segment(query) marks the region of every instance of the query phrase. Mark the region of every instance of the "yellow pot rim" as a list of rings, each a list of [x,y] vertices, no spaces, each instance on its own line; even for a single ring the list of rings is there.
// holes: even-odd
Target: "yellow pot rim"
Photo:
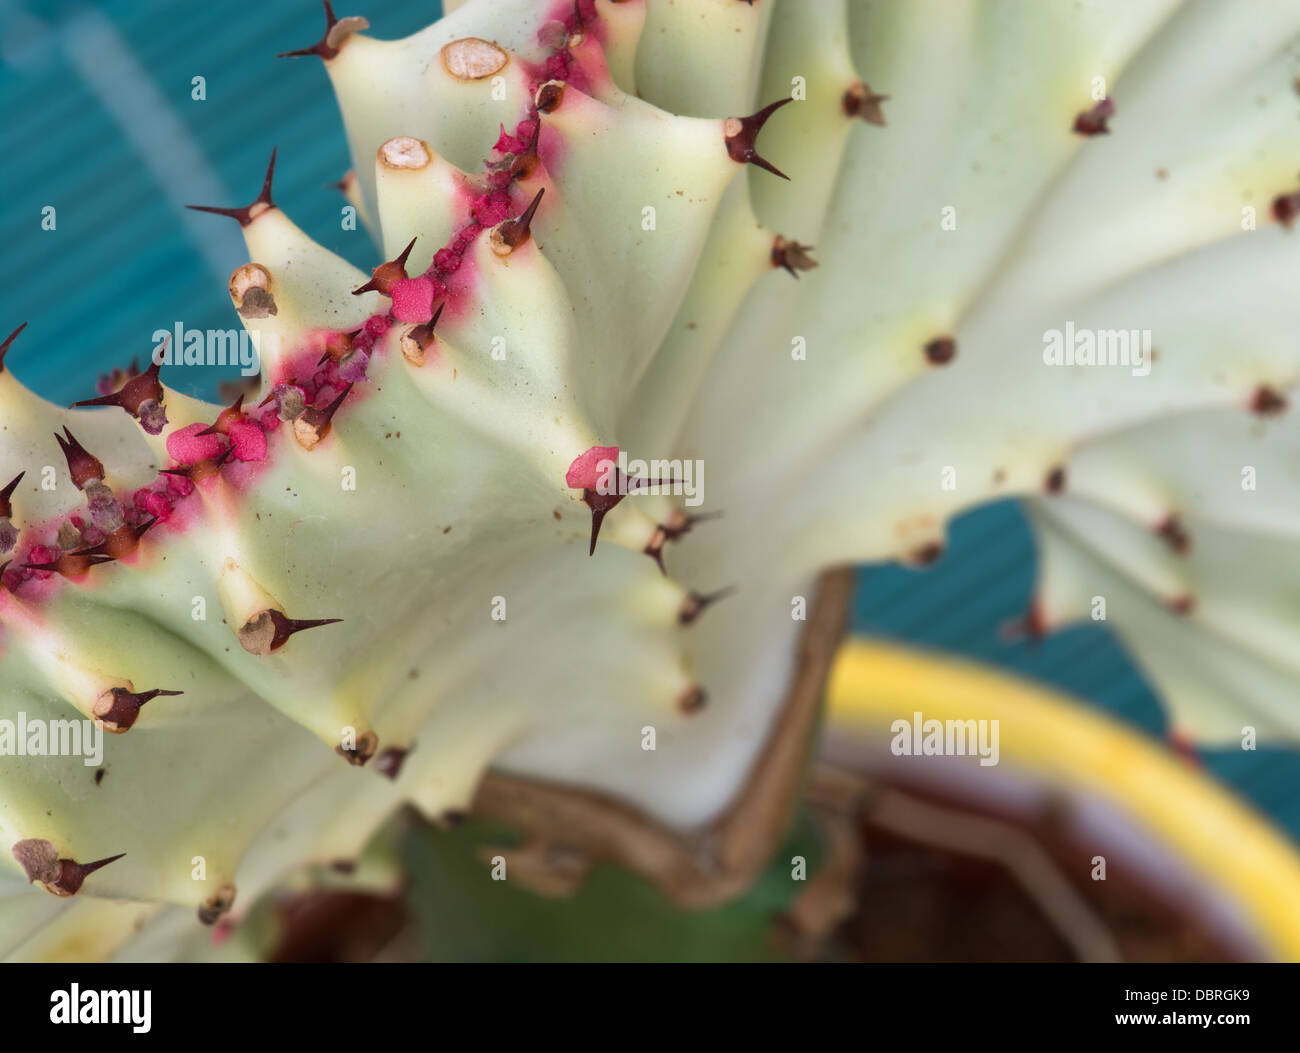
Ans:
[[[838,652],[828,682],[828,718],[833,731],[884,733],[902,713],[922,712],[926,719],[999,719],[999,759],[1053,784],[1069,786],[1109,802],[1160,839],[1176,858],[1238,905],[1260,946],[1281,960],[1300,960],[1300,854],[1284,835],[1224,787],[1177,756],[1105,714],[1069,696],[972,662],[879,640],[851,639]]]

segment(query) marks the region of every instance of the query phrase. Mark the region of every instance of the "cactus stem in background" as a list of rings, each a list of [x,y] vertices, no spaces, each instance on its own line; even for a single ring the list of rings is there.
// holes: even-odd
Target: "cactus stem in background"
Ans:
[[[354,34],[369,28],[368,20],[359,16],[350,16],[339,20],[335,15],[329,0],[323,0],[326,18],[326,29],[320,41],[308,47],[276,54],[276,58],[316,55],[326,62],[336,57],[346,40]]]
[[[24,322],[11,332],[0,345],[0,373],[4,373],[4,360],[7,353],[18,336],[25,328],[28,323]]]
[[[712,0],[704,13],[667,0],[464,0],[440,26],[399,41],[370,40],[328,6],[319,57],[337,91],[353,159],[340,230],[375,235],[381,248],[362,270],[307,235],[273,201],[274,151],[258,199],[243,209],[199,208],[239,220],[251,263],[221,270],[245,334],[191,318],[154,362],[253,367],[211,403],[162,386],[158,364],[100,376],[87,403],[129,412],[62,411],[0,373],[0,477],[14,479],[0,504],[0,690],[10,708],[43,701],[110,724],[111,781],[100,790],[79,756],[20,763],[3,789],[5,829],[51,839],[34,859],[57,882],[63,857],[124,849],[134,860],[88,891],[132,900],[110,916],[80,901],[40,933],[16,910],[0,935],[0,958],[80,950],[100,958],[148,924],[128,958],[159,946],[199,914],[222,935],[304,865],[359,859],[362,881],[381,875],[361,846],[406,801],[430,818],[479,802],[515,795],[533,817],[552,807],[554,844],[653,871],[682,904],[708,905],[748,887],[788,829],[852,572],[829,574],[810,614],[804,593],[818,566],[894,559],[922,567],[945,556],[947,518],[986,500],[1018,499],[1041,530],[1043,574],[1020,631],[1040,638],[1113,583],[1112,616],[1129,638],[1183,726],[1230,741],[1246,721],[1295,739],[1295,715],[1268,703],[1290,672],[1273,592],[1224,594],[1220,571],[1240,550],[1257,585],[1283,574],[1293,511],[1283,481],[1294,420],[1259,418],[1288,406],[1298,314],[1282,290],[1295,241],[1284,232],[1237,238],[1241,195],[1294,227],[1300,191],[1281,133],[1295,102],[1285,54],[1215,59],[1196,50],[1225,27],[1198,9],[1164,21],[1125,8],[1025,14],[988,39],[980,19],[947,20],[942,47],[913,5],[764,3]],[[1030,346],[1068,319],[1088,319],[1096,350],[1134,324],[1169,339],[1155,391],[1122,370],[1039,370]],[[1170,105],[1173,119],[1084,148],[1080,135],[1103,135],[1115,105],[1083,84],[1094,71],[1122,84],[1130,118]],[[1168,76],[1189,41],[1207,84],[1230,70],[1209,108]],[[693,742],[645,766],[635,728],[663,722]],[[797,680],[784,702],[746,658],[763,651]],[[1209,629],[1204,676],[1187,678],[1178,637]],[[1207,443],[1222,488],[1198,487],[1181,454]],[[160,691],[136,692],[148,684],[183,683],[187,701],[152,707],[139,736],[122,738]],[[1254,359],[1225,365],[1220,344],[1240,314]],[[663,577],[669,546],[716,512],[692,516],[698,504],[728,517],[674,550],[673,579]],[[590,556],[611,513],[602,565],[580,558],[588,506]],[[666,458],[627,463],[602,435]],[[350,628],[288,640],[341,618],[293,619],[335,610]],[[45,468],[55,432],[69,474]],[[932,469],[960,459],[958,491]],[[207,880],[190,880],[193,851],[210,860]],[[963,59],[936,78],[932,59],[950,51]],[[260,938],[253,924],[231,949],[241,954]],[[777,108],[807,100],[766,132]],[[759,153],[795,169],[793,185]],[[144,818],[117,805],[147,799]]]
[[[190,209],[235,218],[245,228],[260,215],[276,207],[272,198],[272,184],[278,149],[273,149],[265,176],[263,185],[256,199],[248,205],[241,208],[224,208],[209,206],[186,205]]]
[[[181,695],[181,691],[156,689],[141,693],[135,693],[121,687],[114,687],[106,691],[94,704],[92,714],[94,718],[103,722],[104,730],[114,734],[123,734],[135,724],[142,706],[156,697]]]
[[[730,157],[739,164],[751,163],[784,179],[790,178],[761,156],[756,149],[757,136],[766,122],[775,111],[790,102],[792,98],[786,97],[768,105],[749,117],[741,118],[728,118],[724,123],[725,144]]]

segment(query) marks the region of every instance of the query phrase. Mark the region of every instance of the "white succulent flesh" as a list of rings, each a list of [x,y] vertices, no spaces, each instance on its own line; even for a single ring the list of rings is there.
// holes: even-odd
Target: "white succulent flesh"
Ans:
[[[682,829],[707,821],[728,804],[765,739],[794,660],[792,603],[827,564],[932,553],[951,514],[995,497],[1025,494],[1044,543],[1040,611],[1050,625],[1085,615],[1098,594],[1186,732],[1214,741],[1235,738],[1246,722],[1282,739],[1297,739],[1293,540],[1298,521],[1295,417],[1264,420],[1249,410],[1261,388],[1284,397],[1300,371],[1300,301],[1290,291],[1300,238],[1269,218],[1271,200],[1296,188],[1294,62],[1300,3],[1096,3],[597,0],[598,21],[570,49],[578,73],[542,121],[539,165],[510,190],[513,216],[544,188],[528,242],[498,256],[485,232],[467,250],[467,291],[441,319],[422,366],[400,353],[405,324],[390,327],[327,438],[308,451],[279,429],[267,465],[210,479],[130,557],[37,598],[0,591],[0,718],[80,719],[112,685],[184,691],[151,701],[129,732],[107,740],[103,781],[78,757],[3,758],[0,841],[45,840],[79,862],[126,852],[73,899],[0,898],[0,948],[14,957],[108,952],[140,924],[163,928],[234,884],[236,916],[295,866],[352,857],[403,801],[432,816],[465,807],[489,765],[611,793]],[[355,200],[390,260],[414,237],[413,275],[460,226],[497,133],[526,116],[545,22],[571,5],[471,0],[425,31],[396,43],[352,35],[327,62],[356,164]],[[128,494],[166,464],[166,447],[120,410],[62,410],[38,399],[0,372],[0,482],[28,470],[14,497],[17,527],[36,527],[80,503],[49,436],[66,424]],[[250,259],[267,270],[277,313],[243,320],[262,342],[267,388],[323,330],[350,331],[389,306],[381,293],[351,294],[370,277],[319,247],[273,207],[245,225]],[[574,458],[595,445],[703,464],[701,512],[723,512],[665,549],[668,577],[643,552],[683,500],[631,496],[610,513],[589,558],[590,512],[564,476]],[[1121,366],[1045,366],[1044,333],[1066,328],[1150,331],[1158,355],[1147,376]],[[241,648],[232,630],[268,601],[294,619],[338,618],[263,656]],[[759,136],[760,150],[790,181],[731,159],[725,122],[794,93]],[[496,73],[467,81],[447,69],[443,48],[474,37],[510,52]],[[348,730],[409,753],[395,780],[334,755]],[[1071,126],[1096,100],[1096,77],[1118,107],[1109,136],[1081,137]],[[859,81],[888,96],[883,127],[847,116],[843,98]],[[775,236],[814,246],[818,266],[794,278],[772,265]],[[427,143],[429,164],[395,169],[376,155],[396,135]],[[169,429],[215,418],[220,408],[168,393]],[[691,595],[730,586],[739,594],[683,626],[677,617]],[[923,348],[946,336],[958,353],[935,366]],[[1191,541],[1178,553],[1158,528],[1173,520]],[[85,905],[94,896],[135,901],[124,913]],[[699,685],[709,694],[703,710],[679,705]],[[56,489],[40,489],[43,465],[58,464]],[[1064,492],[1043,495],[1058,468]]]

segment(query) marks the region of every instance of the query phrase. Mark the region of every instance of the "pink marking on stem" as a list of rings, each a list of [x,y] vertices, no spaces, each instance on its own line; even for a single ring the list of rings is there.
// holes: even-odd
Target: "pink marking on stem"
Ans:
[[[596,489],[601,478],[608,473],[607,464],[618,462],[619,446],[594,446],[575,458],[566,472],[566,485],[575,489]]]

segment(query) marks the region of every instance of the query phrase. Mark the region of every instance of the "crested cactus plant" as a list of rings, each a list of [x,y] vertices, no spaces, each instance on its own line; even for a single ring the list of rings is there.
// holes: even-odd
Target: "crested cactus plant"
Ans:
[[[250,259],[230,277],[231,302],[261,354],[261,390],[223,407],[169,389],[160,362],[111,375],[72,410],[42,401],[14,373],[21,326],[0,352],[0,715],[11,721],[102,721],[107,778],[76,756],[6,755],[0,773],[4,882],[38,887],[0,900],[4,953],[107,955],[143,927],[160,939],[241,914],[295,867],[353,857],[404,802],[435,820],[466,810],[488,768],[608,795],[672,830],[696,829],[732,806],[775,727],[818,571],[857,560],[935,561],[953,513],[999,496],[1023,495],[1041,542],[1041,589],[1024,625],[1035,634],[1102,610],[1157,684],[1179,733],[1212,742],[1258,734],[1296,740],[1297,426],[1288,404],[1300,367],[1300,301],[1290,293],[1296,258],[1298,5],[1116,0],[1025,5],[997,0],[469,0],[414,37],[383,42],[329,8],[321,42],[292,54],[319,56],[336,91],[355,166],[342,186],[385,261],[367,275],[307,238],[274,198],[272,164],[252,205],[216,210],[240,223]]]

